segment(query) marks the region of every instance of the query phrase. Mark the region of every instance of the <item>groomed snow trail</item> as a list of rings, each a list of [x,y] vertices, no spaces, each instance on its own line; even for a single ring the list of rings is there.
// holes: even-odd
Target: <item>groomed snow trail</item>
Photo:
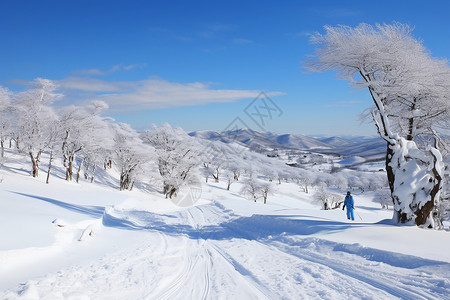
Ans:
[[[214,202],[182,210],[161,214],[144,211],[135,211],[111,207],[106,209],[102,220],[104,226],[137,232],[141,235],[141,240],[137,243],[124,246],[121,250],[110,253],[100,259],[87,264],[74,266],[25,283],[16,289],[0,295],[0,299],[446,299],[450,293],[450,264],[360,246],[337,243],[309,236],[308,226],[300,220],[290,217],[275,215],[240,216],[219,203]]]

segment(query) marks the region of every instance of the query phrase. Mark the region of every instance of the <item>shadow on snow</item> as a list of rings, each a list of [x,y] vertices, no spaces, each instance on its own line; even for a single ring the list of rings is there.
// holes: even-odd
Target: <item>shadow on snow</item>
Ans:
[[[25,194],[26,193],[12,192],[11,190],[11,194],[12,193],[23,196],[40,200],[60,207],[65,209],[79,213],[84,214],[93,218],[99,218],[103,216],[105,208],[101,206],[85,206],[72,204],[57,200],[50,198],[35,195]]]

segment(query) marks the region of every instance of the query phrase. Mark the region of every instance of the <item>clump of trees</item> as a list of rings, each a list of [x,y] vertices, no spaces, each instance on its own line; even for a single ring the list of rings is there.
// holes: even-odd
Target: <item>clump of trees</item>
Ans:
[[[341,78],[348,80],[356,88],[368,89],[374,105],[371,116],[379,134],[387,143],[386,160],[386,171],[394,207],[394,219],[401,223],[411,223],[437,228],[441,227],[441,218],[439,209],[444,182],[443,150],[446,146],[440,128],[448,128],[450,117],[450,71],[447,61],[433,58],[421,43],[412,36],[410,26],[398,23],[390,25],[382,25],[372,26],[365,23],[355,27],[343,26],[325,26],[325,34],[315,34],[310,41],[318,46],[313,59],[308,64],[308,68],[313,71],[322,72],[335,69]]]
[[[381,189],[376,192],[374,196],[374,202],[376,202],[380,204],[383,209],[388,209],[390,205],[391,206],[392,206],[392,202],[391,193],[389,189],[388,188],[386,189]]]
[[[344,202],[343,197],[344,196],[329,191],[323,186],[316,191],[316,192],[313,197],[313,198],[316,202],[321,204],[324,210],[328,210],[335,209],[339,208],[342,203]]]
[[[165,124],[160,127],[155,126],[142,134],[142,138],[145,143],[152,146],[155,150],[159,173],[163,180],[163,192],[167,198],[171,198],[176,195],[181,186],[192,176],[198,163],[199,146],[195,142],[193,138],[189,136],[180,128],[172,128],[169,124]]]
[[[244,180],[240,193],[250,200],[257,202],[258,199],[262,199],[263,203],[267,205],[267,198],[274,190],[272,185],[270,182],[262,181],[256,177],[252,172],[249,177]]]
[[[64,97],[57,92],[57,85],[50,80],[38,78],[24,91],[15,93],[5,88],[0,87],[0,153],[3,162],[5,155],[5,147],[9,147],[29,158],[31,163],[30,175],[38,177],[43,152],[48,153],[47,183],[49,183],[53,160],[59,158],[63,163],[66,181],[78,181],[83,177],[93,183],[97,168],[113,168],[119,172],[119,190],[131,190],[136,181],[153,177],[155,165],[159,167],[159,173],[164,182],[163,191],[169,198],[175,195],[178,189],[192,172],[197,162],[195,141],[179,128],[173,128],[166,124],[160,127],[155,127],[143,133],[138,132],[127,124],[115,122],[111,119],[101,115],[108,106],[103,101],[93,101],[83,106],[54,106],[55,102]]]

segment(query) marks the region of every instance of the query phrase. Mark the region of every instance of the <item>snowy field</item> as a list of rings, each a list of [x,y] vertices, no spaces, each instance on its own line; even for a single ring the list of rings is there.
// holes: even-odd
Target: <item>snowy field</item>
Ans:
[[[450,299],[450,232],[391,225],[392,210],[381,210],[379,204],[372,202],[373,193],[354,194],[356,205],[356,221],[348,221],[342,209],[325,211],[312,201],[313,190],[308,194],[300,191],[298,185],[282,183],[269,198],[266,205],[249,201],[239,195],[240,183],[234,183],[227,192],[225,183],[203,183],[201,198],[194,207],[186,208],[177,207],[157,192],[137,187],[131,192],[118,192],[116,181],[105,173],[101,177],[101,183],[69,183],[62,179],[62,171],[57,169],[49,185],[45,185],[45,173],[36,180],[28,175],[28,165],[9,162],[0,172],[0,299]]]

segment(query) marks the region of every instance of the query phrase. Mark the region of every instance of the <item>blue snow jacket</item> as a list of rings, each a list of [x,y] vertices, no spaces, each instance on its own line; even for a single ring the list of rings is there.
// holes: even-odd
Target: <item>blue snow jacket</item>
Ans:
[[[352,196],[350,195],[345,197],[343,209],[346,207],[348,208],[346,209],[353,209],[354,207],[354,201]]]

